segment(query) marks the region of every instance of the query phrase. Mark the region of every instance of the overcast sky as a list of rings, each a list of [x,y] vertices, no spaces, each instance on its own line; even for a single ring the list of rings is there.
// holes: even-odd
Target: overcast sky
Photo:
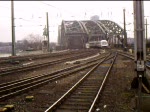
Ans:
[[[126,17],[127,31],[128,37],[133,37],[133,14],[132,16],[133,10],[133,1],[14,1],[15,25],[15,29],[16,41],[24,38],[28,35],[32,33],[34,34],[38,34],[42,36],[43,32],[43,29],[46,24],[46,13],[47,11],[49,15],[50,37],[50,42],[57,42],[58,30],[58,25],[60,25],[62,20],[85,20],[83,19],[89,20],[91,16],[95,15],[99,15],[100,19],[103,20],[105,19],[114,21],[123,27],[123,8],[127,9],[126,10]],[[0,42],[11,42],[11,2],[9,1],[0,1]],[[146,16],[150,16],[150,12],[149,8],[150,4],[150,1],[144,1],[144,10],[145,16]],[[148,17],[148,24],[149,22],[150,18]],[[150,33],[147,34],[150,36]],[[148,25],[148,29],[150,28]],[[127,24],[132,23],[129,25]]]

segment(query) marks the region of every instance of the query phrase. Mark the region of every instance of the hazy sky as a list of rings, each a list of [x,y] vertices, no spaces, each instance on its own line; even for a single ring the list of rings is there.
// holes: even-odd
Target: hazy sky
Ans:
[[[126,10],[126,22],[127,24],[132,23],[129,25],[127,25],[127,32],[128,36],[133,37],[133,14],[132,16],[133,10],[133,1],[14,1],[15,25],[15,29],[16,41],[19,40],[23,39],[25,37],[29,34],[33,33],[34,34],[38,34],[42,36],[43,32],[43,29],[46,24],[46,13],[47,11],[49,15],[50,37],[50,41],[53,42],[57,42],[58,29],[58,25],[61,24],[62,19],[63,20],[79,20],[90,19],[91,16],[95,15],[99,15],[100,19],[104,19],[111,20],[117,23],[121,26],[123,27],[123,8],[127,9]],[[9,1],[0,1],[0,42],[11,42],[11,2]],[[150,4],[150,1],[144,1],[144,8],[145,16],[146,16],[150,16],[150,12],[149,8]],[[150,18],[148,17],[148,24],[149,22]],[[148,29],[150,28],[148,25]],[[150,35],[150,33],[147,34]]]

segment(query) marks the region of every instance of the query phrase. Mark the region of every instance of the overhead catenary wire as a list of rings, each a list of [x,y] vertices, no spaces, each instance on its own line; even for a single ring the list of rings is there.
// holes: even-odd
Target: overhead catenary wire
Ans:
[[[59,8],[50,4],[44,2],[38,1],[41,3],[54,8],[56,9],[60,12],[62,13],[60,15],[61,17],[63,12],[61,11],[63,11],[68,14],[71,16],[69,17],[78,17],[74,14],[72,14],[74,13],[67,10],[62,9],[64,8]],[[83,14],[81,14],[78,16],[83,16]],[[84,12],[85,14],[85,11]],[[87,12],[88,12],[88,11],[87,10]],[[78,12],[78,14],[79,14],[79,13]]]
[[[61,8],[59,8],[50,4],[44,2],[38,1],[41,3],[54,8],[58,10],[59,12],[63,12],[61,11],[63,10],[68,13],[72,15],[72,12],[70,12]]]

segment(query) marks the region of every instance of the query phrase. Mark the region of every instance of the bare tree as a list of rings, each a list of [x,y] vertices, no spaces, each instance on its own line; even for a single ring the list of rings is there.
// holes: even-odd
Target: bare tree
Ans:
[[[43,37],[38,34],[30,34],[26,36],[23,40],[23,44],[26,49],[33,48],[31,49],[40,50],[42,49],[42,39]]]

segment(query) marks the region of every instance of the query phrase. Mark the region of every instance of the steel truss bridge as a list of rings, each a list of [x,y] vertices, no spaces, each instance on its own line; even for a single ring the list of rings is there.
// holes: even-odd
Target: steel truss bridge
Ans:
[[[68,49],[85,48],[85,44],[89,41],[98,41],[96,40],[106,39],[109,43],[110,45],[115,44],[122,44],[123,46],[124,40],[124,29],[122,28],[116,23],[112,21],[108,20],[99,20],[93,21],[93,20],[75,21],[65,21],[63,20],[61,25],[59,26],[58,31],[58,44],[63,47]]]

